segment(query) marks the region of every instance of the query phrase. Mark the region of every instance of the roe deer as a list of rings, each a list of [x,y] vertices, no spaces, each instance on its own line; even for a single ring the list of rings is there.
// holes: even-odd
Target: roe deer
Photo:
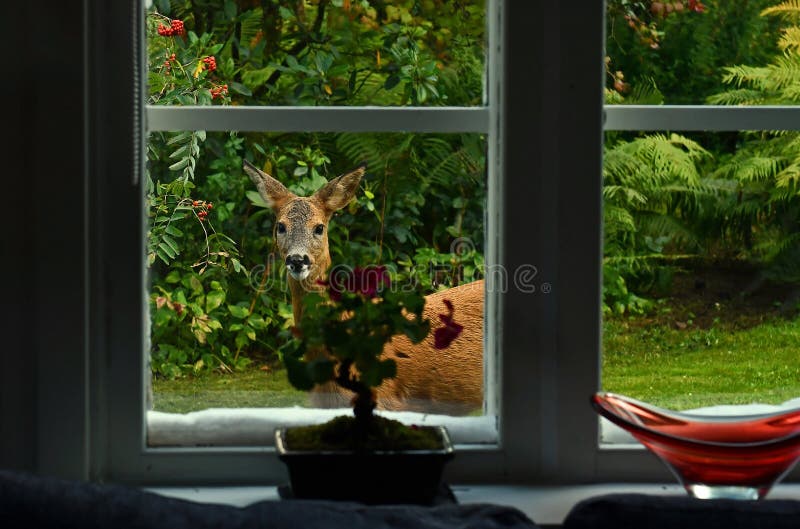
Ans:
[[[480,280],[426,296],[424,315],[431,323],[431,331],[426,339],[415,345],[403,335],[396,336],[385,346],[383,354],[397,363],[397,377],[385,381],[377,389],[378,408],[389,410],[401,410],[462,415],[481,409],[483,401],[483,315],[484,281]],[[285,262],[292,301],[294,321],[299,323],[302,312],[302,299],[305,291],[321,289],[317,281],[327,279],[326,272],[331,263],[327,235],[328,223],[335,212],[347,205],[355,195],[366,167],[361,166],[330,181],[309,197],[300,197],[292,193],[278,181],[244,160],[244,169],[276,216],[275,237],[279,254]],[[462,334],[443,350],[434,349],[433,331],[442,325],[438,315],[447,312],[443,299],[450,299],[455,307],[454,319],[464,327]],[[316,388],[311,394],[314,407],[349,407],[351,394],[332,382]]]

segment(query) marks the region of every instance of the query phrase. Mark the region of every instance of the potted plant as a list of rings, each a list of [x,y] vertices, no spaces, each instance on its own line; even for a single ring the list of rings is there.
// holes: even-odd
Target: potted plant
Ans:
[[[321,425],[276,430],[276,446],[280,457],[288,466],[293,497],[353,500],[369,503],[431,503],[439,490],[444,465],[454,454],[445,428],[410,426],[376,415],[376,389],[384,381],[396,376],[396,365],[393,359],[383,357],[384,346],[393,336],[404,334],[414,343],[422,341],[431,330],[430,322],[422,317],[425,299],[419,292],[392,288],[388,271],[382,267],[355,268],[347,273],[335,270],[318,291],[306,294],[301,320],[295,330],[295,340],[291,351],[284,354],[289,380],[297,389],[312,390],[318,385],[334,384],[342,391],[352,394],[353,416],[341,416]],[[440,316],[444,325],[435,330],[435,347],[445,349],[463,328],[453,320],[453,304],[445,300],[448,313]]]

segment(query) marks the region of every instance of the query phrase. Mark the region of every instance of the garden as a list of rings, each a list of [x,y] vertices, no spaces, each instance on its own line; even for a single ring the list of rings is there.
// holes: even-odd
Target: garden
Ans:
[[[206,408],[308,405],[308,395],[291,387],[283,363],[292,339],[292,310],[284,266],[275,246],[275,217],[241,168],[245,160],[279,180],[292,192],[306,197],[331,179],[366,162],[367,170],[355,198],[332,218],[328,233],[333,264],[386,265],[393,282],[410,282],[427,294],[483,277],[487,139],[483,134],[363,133],[283,133],[176,131],[150,133],[147,143],[147,261],[150,280],[151,360],[156,411],[184,412]],[[800,395],[800,368],[794,358],[800,323],[797,318],[800,272],[800,136],[794,132],[697,133],[663,132],[606,132],[604,149],[603,388],[669,407],[688,408],[717,403],[778,402]],[[392,106],[482,106],[484,99],[486,19],[482,0],[309,0],[293,2],[243,0],[155,0],[147,15],[148,105]],[[605,104],[794,104],[800,96],[800,4],[767,0],[740,2],[680,0],[672,2],[608,0]]]

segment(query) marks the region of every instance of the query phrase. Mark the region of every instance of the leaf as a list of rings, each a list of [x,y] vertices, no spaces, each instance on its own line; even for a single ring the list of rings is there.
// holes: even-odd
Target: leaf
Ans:
[[[206,296],[206,312],[209,313],[221,305],[224,301],[226,296],[225,291],[221,290],[213,290],[208,292]]]
[[[162,251],[171,259],[175,259],[176,255],[177,257],[177,252],[176,252],[169,246],[163,242],[159,243],[158,248]],[[166,261],[164,261],[168,264],[170,262]]]
[[[191,132],[185,131],[171,137],[167,142],[168,145],[172,145],[179,142],[183,142],[188,140],[191,136]]]
[[[258,192],[250,190],[246,192],[246,195],[253,205],[264,208],[270,208],[270,207]]]
[[[227,19],[232,20],[236,18],[237,12],[237,8],[236,3],[232,0],[225,0],[224,7],[224,13]]]
[[[172,224],[170,224],[165,228],[165,232],[175,237],[181,237],[183,236],[183,232],[178,228]]]
[[[284,363],[286,367],[287,377],[291,385],[297,389],[303,391],[308,391],[312,389],[315,384],[307,369],[306,370],[307,364],[291,355],[284,355]]]
[[[250,313],[248,308],[243,306],[235,305],[228,305],[228,309],[231,314],[235,317],[241,319],[247,318]]]
[[[163,242],[167,244],[175,253],[176,255],[180,253],[179,247],[175,240],[173,239],[169,236],[165,234],[162,238]]]
[[[187,167],[190,163],[191,157],[187,157],[169,166],[169,169],[173,171],[178,171]]]
[[[246,96],[252,96],[252,91],[248,87],[241,83],[233,81],[229,85],[232,91]]]
[[[400,77],[396,75],[391,75],[385,80],[383,88],[387,90],[391,90],[392,89],[399,84],[400,80]]]

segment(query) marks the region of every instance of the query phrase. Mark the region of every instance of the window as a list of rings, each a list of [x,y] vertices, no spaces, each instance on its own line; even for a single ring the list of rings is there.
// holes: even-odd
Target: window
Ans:
[[[486,168],[490,186],[496,187],[496,123],[499,99],[494,89],[483,94],[486,13],[482,1],[437,8],[435,3],[369,7],[368,3],[278,5],[276,14],[267,6],[184,11],[169,4],[154,5],[147,14],[149,99],[148,115],[148,258],[151,281],[151,360],[155,374],[154,412],[147,412],[149,446],[270,443],[271,430],[288,420],[325,420],[332,414],[304,410],[280,411],[281,406],[306,405],[307,395],[278,389],[287,385],[279,353],[290,336],[287,316],[300,294],[287,293],[282,254],[274,249],[274,220],[241,168],[242,158],[265,167],[300,196],[310,195],[325,181],[366,161],[368,172],[354,201],[340,211],[325,234],[336,267],[382,262],[413,280],[457,284],[482,277]],[[410,422],[448,421],[454,441],[497,442],[492,409],[487,417],[455,420],[437,416],[459,408],[458,402],[416,402],[413,394],[407,398],[419,413]],[[185,392],[161,390],[178,385],[167,380],[185,371],[206,372],[209,367],[248,375],[265,390],[235,391],[227,384],[219,391]],[[483,354],[470,354],[473,363],[440,370],[457,387],[466,372],[482,379]],[[269,351],[264,366],[270,373],[245,366],[259,351]],[[242,425],[218,436],[220,421]],[[488,234],[495,230],[494,205],[489,203]],[[456,277],[449,260],[458,258],[463,277]],[[200,410],[189,418],[166,412]],[[482,423],[483,437],[466,433]],[[452,222],[448,205],[461,204]],[[488,237],[488,253],[495,253],[495,239]],[[181,13],[192,18],[184,28]],[[218,381],[235,383],[232,374]],[[414,108],[391,107],[409,102]],[[312,264],[323,259],[310,253]],[[263,419],[248,427],[255,415]],[[225,412],[203,409],[225,407]]]
[[[503,40],[493,42],[491,54],[498,54],[491,76],[502,93],[503,122],[491,110],[483,123],[498,132],[499,158],[503,160],[492,200],[497,203],[496,262],[534,278],[535,292],[512,289],[498,294],[495,305],[486,311],[497,312],[498,368],[494,376],[499,390],[497,409],[500,438],[497,446],[472,448],[464,446],[448,472],[450,481],[555,480],[596,479],[596,418],[586,399],[598,387],[599,291],[600,150],[601,146],[602,5],[584,9],[579,17],[572,17],[550,2],[508,3],[490,2],[501,18],[492,20]],[[114,45],[96,46],[96,64],[120,64],[117,75],[98,77],[94,143],[98,160],[93,190],[101,206],[94,221],[99,242],[93,248],[93,303],[90,317],[95,329],[92,350],[92,473],[105,479],[156,483],[247,482],[278,483],[285,473],[269,447],[240,447],[149,449],[145,448],[143,331],[145,327],[144,224],[141,214],[143,143],[144,110],[137,107],[141,77],[130,76],[130,64],[140,73],[141,6],[134,6],[133,15],[126,8],[96,5],[98,41],[108,38]],[[252,115],[281,119],[291,109],[260,109]],[[319,120],[337,119],[349,108],[318,112]],[[133,52],[128,37],[117,31],[135,19]],[[219,125],[223,130],[252,128],[238,122]],[[399,109],[390,129],[406,127]],[[150,129],[158,125],[157,114],[146,114]],[[475,116],[483,111],[470,109],[453,115]],[[434,115],[439,109],[424,109],[413,115]],[[178,128],[200,128],[188,121]]]
[[[764,10],[777,2],[756,3],[738,11],[733,5],[703,6],[701,2],[692,2],[693,9],[682,14],[656,15],[657,25],[668,30],[663,34],[652,32],[642,20],[651,14],[625,12],[631,7],[614,2],[608,25],[608,82],[607,104],[605,111],[606,138],[614,140],[606,146],[607,193],[614,192],[620,159],[651,142],[657,150],[668,143],[681,144],[679,157],[693,158],[699,174],[685,173],[689,200],[701,186],[707,198],[696,201],[705,218],[687,200],[666,216],[676,220],[701,219],[706,235],[700,250],[680,252],[693,244],[651,239],[654,254],[667,255],[678,262],[686,257],[692,276],[677,274],[673,286],[685,297],[696,300],[694,312],[677,305],[655,305],[647,332],[624,330],[637,324],[609,318],[602,385],[608,390],[622,392],[675,409],[696,408],[720,404],[778,403],[797,397],[798,371],[792,355],[782,357],[780,332],[791,332],[792,323],[766,326],[774,335],[754,347],[752,333],[737,326],[754,327],[747,314],[736,314],[733,323],[731,313],[744,307],[740,298],[750,289],[747,305],[759,305],[760,316],[777,311],[771,304],[783,296],[753,283],[754,275],[740,270],[736,279],[722,268],[746,254],[762,267],[762,279],[789,254],[763,252],[765,242],[786,237],[771,225],[769,208],[781,209],[780,200],[772,201],[791,162],[770,160],[770,142],[793,137],[798,113],[791,98],[785,97],[788,84],[776,83],[783,57],[775,46],[784,23],[778,23],[777,10]],[[650,475],[653,469],[639,465],[638,445],[601,422],[601,448],[597,457],[598,474],[618,479],[635,479]],[[658,82],[643,75],[636,78],[638,85],[628,91],[628,76],[617,70],[613,57],[629,60],[623,55],[652,58],[640,63],[642,72],[664,71]],[[701,44],[713,26],[720,42],[735,33],[736,46],[714,50]],[[633,364],[646,347],[650,357],[650,369]],[[653,60],[660,45],[670,59],[668,67]],[[703,272],[696,263],[716,255],[715,265]],[[606,214],[606,233],[613,237],[617,227]],[[607,212],[616,213],[618,201],[606,199]],[[605,281],[619,279],[613,262]],[[643,348],[627,346],[632,340],[647,341]],[[729,84],[719,88],[722,66]],[[672,330],[662,323],[671,310]],[[750,68],[741,64],[769,64],[769,68]],[[695,55],[699,48],[708,52],[703,58]],[[764,310],[765,298],[774,296]],[[672,348],[669,340],[682,340]],[[700,73],[714,71],[714,77]],[[639,385],[633,379],[649,381]],[[625,104],[627,99],[640,104]],[[780,39],[786,45],[786,33]]]

